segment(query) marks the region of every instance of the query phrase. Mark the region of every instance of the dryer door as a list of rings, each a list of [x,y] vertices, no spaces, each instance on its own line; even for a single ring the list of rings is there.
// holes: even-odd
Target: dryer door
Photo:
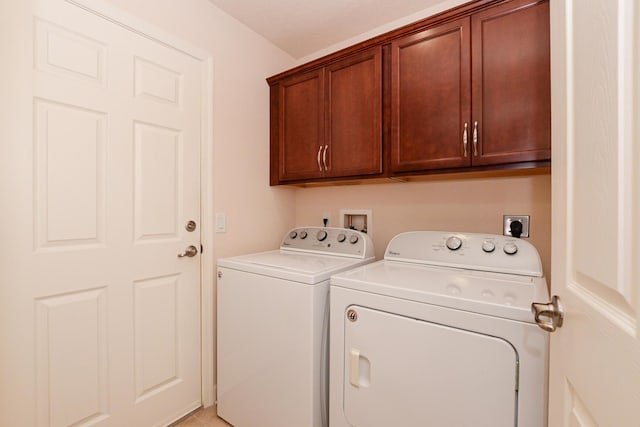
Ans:
[[[384,427],[395,425],[406,427],[440,426],[457,427],[475,426],[514,427],[516,418],[517,396],[518,357],[514,348],[504,339],[352,305],[345,320],[344,413],[351,426]]]

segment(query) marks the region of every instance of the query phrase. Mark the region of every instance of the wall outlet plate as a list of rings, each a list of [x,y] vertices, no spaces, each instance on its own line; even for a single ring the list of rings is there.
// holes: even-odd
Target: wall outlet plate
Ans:
[[[529,237],[530,227],[529,228],[530,220],[530,215],[503,215],[503,235],[508,236],[512,236],[510,228],[511,222],[516,221],[520,221],[522,224],[522,233],[520,237]]]

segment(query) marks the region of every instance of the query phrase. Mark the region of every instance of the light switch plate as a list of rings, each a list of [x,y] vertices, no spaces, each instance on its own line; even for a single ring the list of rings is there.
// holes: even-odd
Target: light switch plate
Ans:
[[[218,233],[222,233],[226,232],[226,215],[223,213],[216,213],[215,218],[215,232]]]

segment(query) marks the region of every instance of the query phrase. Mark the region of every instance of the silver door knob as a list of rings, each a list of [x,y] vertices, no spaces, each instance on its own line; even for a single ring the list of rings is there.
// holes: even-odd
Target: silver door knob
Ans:
[[[178,257],[193,257],[197,255],[198,253],[198,251],[196,247],[192,245],[190,245],[185,249],[184,253],[180,254],[178,254]]]
[[[532,303],[531,308],[536,324],[545,331],[554,332],[557,328],[562,326],[564,317],[563,309],[559,297],[555,295],[551,298],[551,303]]]

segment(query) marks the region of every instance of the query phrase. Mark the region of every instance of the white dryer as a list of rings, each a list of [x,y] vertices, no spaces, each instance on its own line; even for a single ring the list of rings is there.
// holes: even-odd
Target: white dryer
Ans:
[[[533,301],[548,301],[548,292],[537,250],[527,241],[496,235],[423,231],[398,234],[388,245],[383,260],[331,277],[330,396],[330,427],[425,427],[546,427],[547,401],[548,334],[536,325],[530,307]]]
[[[328,422],[327,398],[328,394],[328,304],[329,278],[333,274],[374,261],[374,249],[370,237],[358,231],[334,228],[305,227],[292,230],[285,235],[278,250],[218,260],[217,345],[217,414],[235,427],[326,427]]]

